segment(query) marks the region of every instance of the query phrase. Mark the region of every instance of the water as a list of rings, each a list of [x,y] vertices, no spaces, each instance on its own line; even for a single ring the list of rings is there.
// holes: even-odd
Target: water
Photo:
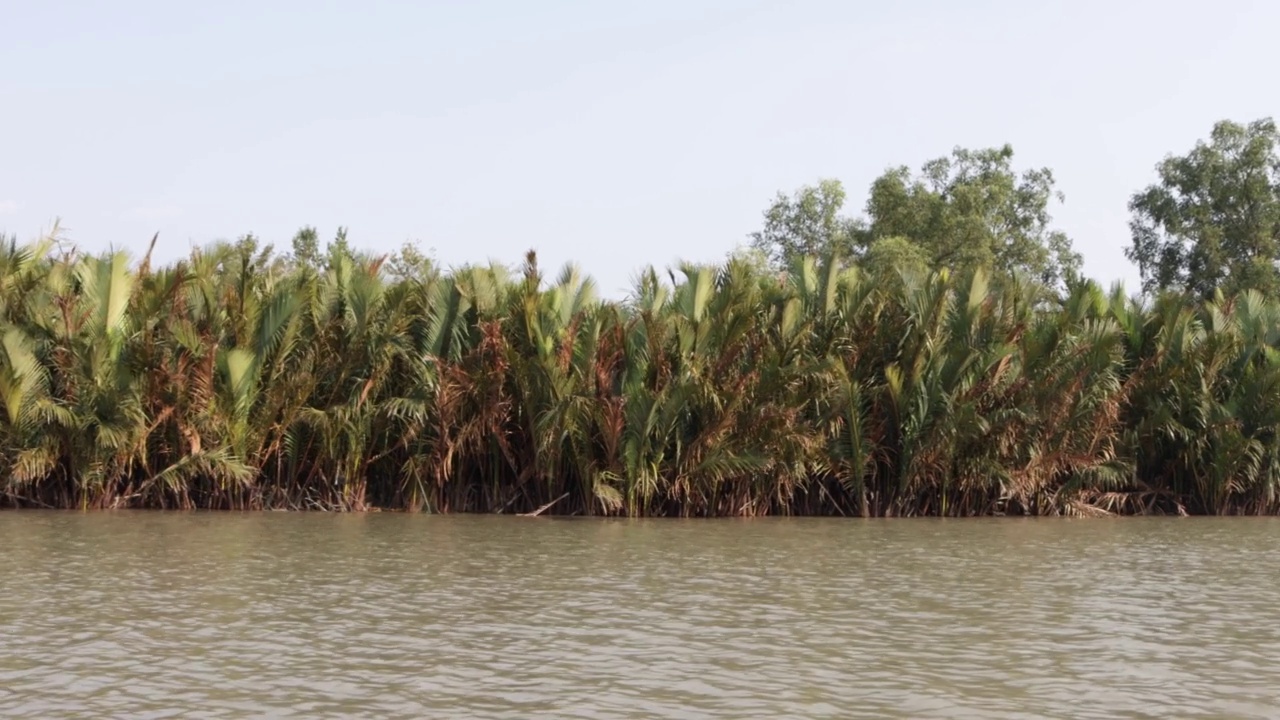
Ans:
[[[0,513],[0,715],[7,718],[93,717],[630,718],[1275,718],[1280,714],[1280,521],[1195,519],[906,521],[902,520],[613,521],[388,515],[28,513]]]

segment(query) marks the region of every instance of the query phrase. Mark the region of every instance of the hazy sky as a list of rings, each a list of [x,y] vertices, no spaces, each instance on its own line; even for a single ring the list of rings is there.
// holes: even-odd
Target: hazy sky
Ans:
[[[1280,114],[1274,51],[1280,3],[1257,0],[1132,2],[759,0],[618,2],[553,0],[387,1],[258,0],[242,2],[0,0],[0,230],[31,240],[57,216],[83,247],[143,249],[156,230],[162,260],[185,254],[191,245],[252,232],[284,249],[297,227],[315,224],[324,236],[347,224],[354,246],[389,250],[415,239],[447,264],[493,259],[511,263],[535,247],[547,271],[574,259],[615,295],[644,264],[721,258],[752,231],[774,193],[833,176],[846,182],[852,212],[861,212],[869,182],[889,165],[917,165],[954,148],[1013,144],[1018,167],[1051,166],[1067,199],[1054,216],[1084,255],[1087,275],[1136,287],[1136,271],[1125,258],[1128,195],[1154,180],[1154,166],[1167,152],[1185,152],[1220,119],[1248,120]]]

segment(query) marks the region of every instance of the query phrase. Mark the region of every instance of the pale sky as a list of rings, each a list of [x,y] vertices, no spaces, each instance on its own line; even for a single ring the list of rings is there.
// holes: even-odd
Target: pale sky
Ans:
[[[1137,289],[1137,272],[1125,258],[1129,194],[1155,180],[1154,165],[1167,153],[1188,151],[1221,118],[1245,121],[1280,115],[1274,52],[1280,4],[1261,0],[1112,2],[1000,0],[867,2],[847,0],[666,0],[627,3],[587,0],[353,1],[0,0],[0,230],[29,241],[60,216],[70,238],[86,248],[126,247],[138,255],[158,230],[158,260],[172,260],[196,244],[253,232],[284,250],[297,227],[315,224],[325,238],[345,224],[355,247],[390,251],[413,239],[446,264],[495,260],[513,264],[534,247],[549,275],[570,259],[596,278],[607,295],[620,295],[642,265],[721,259],[755,229],[772,195],[832,176],[847,184],[851,212],[861,212],[869,182],[890,165],[917,165],[954,148],[1013,144],[1018,168],[1050,166],[1067,198],[1054,217],[1084,256],[1086,275]]]

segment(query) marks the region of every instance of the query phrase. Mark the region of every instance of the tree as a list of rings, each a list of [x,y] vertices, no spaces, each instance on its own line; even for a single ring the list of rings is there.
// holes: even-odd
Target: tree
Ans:
[[[764,223],[762,229],[751,234],[752,246],[762,251],[779,267],[784,267],[796,256],[813,256],[829,254],[833,250],[846,257],[852,254],[863,229],[863,221],[839,215],[847,196],[841,181],[823,178],[816,186],[804,186],[789,197],[780,192],[764,214]]]
[[[909,265],[962,270],[986,267],[1000,274],[1026,273],[1052,286],[1077,278],[1081,262],[1067,235],[1050,227],[1049,202],[1063,198],[1055,189],[1052,172],[1045,168],[1016,173],[1012,166],[1013,149],[1007,146],[979,150],[955,149],[951,155],[924,163],[918,176],[905,166],[890,169],[872,183],[866,207],[867,218],[850,218],[840,214],[847,196],[839,180],[822,180],[818,185],[803,187],[791,197],[780,194],[765,212],[763,229],[752,234],[753,246],[767,253],[776,266],[786,266],[795,255],[837,255],[881,267],[900,258]]]
[[[321,264],[317,229],[312,226],[303,226],[295,235],[292,240],[293,255],[294,261],[300,266],[316,269]]]
[[[339,227],[336,232],[333,240],[328,244],[327,249],[330,267],[334,266],[334,264],[344,258],[354,258],[354,253],[347,238],[347,227]]]
[[[1208,298],[1218,289],[1231,294],[1251,287],[1270,295],[1280,290],[1280,158],[1276,123],[1268,117],[1245,125],[1223,120],[1214,126],[1209,142],[1200,141],[1186,156],[1169,156],[1157,166],[1160,181],[1133,195],[1130,201],[1132,244],[1125,254],[1139,265],[1145,290],[1178,289]]]
[[[329,242],[323,253],[320,248],[318,230],[313,226],[305,226],[298,230],[292,239],[292,261],[295,266],[321,270],[330,266],[339,259],[353,257],[353,251],[347,238],[347,227],[338,227],[333,240]]]
[[[1049,202],[1064,199],[1055,189],[1052,172],[1045,168],[1016,173],[1012,167],[1013,149],[1008,145],[998,148],[975,150],[957,148],[948,156],[925,163],[917,177],[905,166],[891,169],[873,182],[866,208],[870,220],[869,243],[903,237],[916,245],[934,268],[965,269],[984,266],[1001,273],[1024,272],[1052,285],[1077,276],[1081,261],[1064,233],[1050,229]]]
[[[876,240],[869,245],[861,259],[861,264],[872,276],[884,278],[895,274],[926,273],[930,268],[930,260],[919,245],[907,238],[895,236]]]
[[[421,280],[429,276],[434,269],[435,264],[430,254],[424,253],[415,242],[405,241],[398,252],[390,254],[387,261],[387,268],[391,277],[398,280],[416,279]]]

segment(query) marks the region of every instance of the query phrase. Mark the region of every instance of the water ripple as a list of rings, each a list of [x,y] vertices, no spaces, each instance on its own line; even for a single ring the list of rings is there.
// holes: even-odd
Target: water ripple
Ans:
[[[1066,521],[608,521],[383,515],[77,514],[0,513],[0,715],[9,718],[668,718],[1272,718],[1280,716],[1280,521],[1198,519]]]

